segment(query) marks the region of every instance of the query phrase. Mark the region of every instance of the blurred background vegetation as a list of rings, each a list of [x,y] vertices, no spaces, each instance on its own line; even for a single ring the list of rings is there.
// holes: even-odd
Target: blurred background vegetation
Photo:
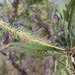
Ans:
[[[2,20],[7,23],[9,23],[12,27],[12,25],[17,28],[22,30],[26,30],[24,29],[26,28],[45,40],[46,40],[52,45],[53,45],[63,48],[62,44],[59,40],[55,35],[54,31],[52,27],[52,25],[53,23],[56,27],[58,31],[58,34],[61,39],[66,47],[67,45],[64,39],[65,39],[63,35],[63,19],[60,18],[58,14],[57,16],[58,12],[60,14],[60,10],[58,6],[58,1],[56,0],[0,0],[0,20]],[[68,71],[64,68],[63,62],[65,64],[66,55],[60,57],[60,55],[58,56],[54,56],[58,59],[56,59],[52,56],[47,57],[43,58],[28,58],[24,59],[19,65],[16,61],[17,59],[17,57],[21,51],[24,52],[21,50],[22,51],[18,50],[13,50],[9,51],[11,50],[7,50],[3,52],[0,52],[3,54],[0,54],[0,75],[69,75]],[[0,29],[0,41],[2,46],[2,43],[5,44],[11,43],[12,41],[19,42],[20,40],[20,38],[19,37],[15,35],[11,35],[11,34],[4,30]],[[66,6],[66,0],[62,0],[65,6]],[[72,75],[73,75],[73,72],[69,73]],[[65,69],[66,71],[67,73],[64,72]],[[61,61],[62,63],[59,62]],[[57,12],[55,12],[56,10]],[[71,62],[70,64],[72,64]],[[5,55],[7,56],[4,56]],[[21,67],[23,68],[20,68]]]

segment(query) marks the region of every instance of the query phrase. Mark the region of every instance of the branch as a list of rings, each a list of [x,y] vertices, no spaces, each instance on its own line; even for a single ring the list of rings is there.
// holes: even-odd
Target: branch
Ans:
[[[19,4],[19,0],[14,0],[11,11],[9,18],[9,23],[12,24],[14,20],[15,16],[16,18],[17,13],[17,9]]]
[[[11,61],[12,65],[22,74],[20,75],[28,75],[26,71],[26,69],[23,61],[19,63],[15,63],[17,62],[19,58],[17,52],[16,54],[16,50],[12,51],[13,50],[8,50],[6,49],[12,45],[9,44],[7,45],[5,45],[1,47],[0,51],[3,55],[8,56],[6,57],[10,60],[8,61]]]
[[[2,45],[4,46],[0,47],[0,53],[3,49],[4,50],[8,48],[12,45],[8,44],[6,45]]]
[[[49,37],[53,37],[54,34],[51,26],[46,24],[40,19],[38,15],[35,16],[39,19],[33,18],[32,18],[28,12],[28,8],[26,0],[22,0],[24,7],[25,11],[26,9],[27,18],[32,22],[37,23],[35,24],[40,25],[45,28],[45,29],[49,35]],[[34,10],[34,12],[35,12],[35,11]]]

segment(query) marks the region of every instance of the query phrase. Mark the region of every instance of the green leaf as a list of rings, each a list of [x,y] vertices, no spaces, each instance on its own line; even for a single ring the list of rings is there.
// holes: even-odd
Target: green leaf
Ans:
[[[67,6],[71,0],[66,0],[67,2]]]
[[[64,23],[64,37],[67,45],[69,48],[69,42],[68,39],[69,41],[68,36],[69,33],[68,28],[68,22],[66,20]]]
[[[58,29],[57,31],[56,25],[53,24],[54,14],[55,8],[52,13],[51,21],[51,25],[53,29],[55,34],[59,41],[63,44],[62,40],[61,39],[58,34]]]
[[[60,9],[63,20],[65,18],[64,13],[65,10],[66,12],[66,8],[63,2],[61,1],[63,0],[58,0],[59,5],[59,9]]]
[[[58,29],[57,31],[56,25],[52,25],[54,32],[59,41],[61,42],[64,47],[65,47],[64,43],[63,42],[58,34]]]
[[[70,34],[69,38],[70,37],[69,41],[70,39],[70,47],[73,47],[73,41],[75,41],[71,38],[73,38],[72,31],[73,27],[72,29],[72,23],[73,15],[75,8],[75,0],[71,0],[69,4],[68,5],[67,10],[70,14],[68,24],[68,29]]]
[[[20,54],[20,60],[21,60],[28,57],[43,57],[55,55],[62,55],[62,53],[53,53],[42,51],[26,51]]]
[[[62,18],[61,14],[57,11],[56,12],[57,15],[61,20]]]
[[[61,1],[63,0],[58,0],[59,6],[63,20],[64,20],[64,25],[63,23],[64,27],[64,37],[68,48],[70,46],[68,40],[69,40],[68,37],[68,32],[69,34],[68,28],[72,28],[68,26],[71,26],[67,24],[69,23],[70,24],[69,22],[70,18],[69,10],[66,10],[66,8],[63,2]]]
[[[74,4],[72,3],[75,3],[75,0],[70,0],[66,1],[68,2],[67,10],[70,10]]]
[[[65,50],[63,49],[55,46],[49,45],[45,45],[34,43],[29,43],[21,42],[17,42],[15,43],[11,43],[11,45],[17,45],[22,46],[20,47],[26,50],[50,50],[54,51],[63,52]],[[16,49],[18,48],[17,46]],[[14,47],[13,46],[13,48],[14,48]]]

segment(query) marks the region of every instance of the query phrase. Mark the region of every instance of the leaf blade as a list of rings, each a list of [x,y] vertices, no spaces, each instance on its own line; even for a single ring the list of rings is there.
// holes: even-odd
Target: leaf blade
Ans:
[[[21,60],[28,57],[41,57],[52,56],[57,55],[61,55],[63,53],[52,53],[48,52],[36,51],[28,51],[30,52],[26,51],[20,54],[20,60]]]
[[[53,51],[64,52],[64,49],[54,46],[50,45],[45,45],[34,43],[29,43],[21,42],[18,42],[14,43],[10,43],[13,45],[20,45],[24,48],[28,50],[52,50]]]

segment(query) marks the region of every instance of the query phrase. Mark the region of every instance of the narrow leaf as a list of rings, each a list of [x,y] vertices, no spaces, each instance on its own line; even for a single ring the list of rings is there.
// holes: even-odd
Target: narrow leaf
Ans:
[[[65,18],[64,13],[64,12],[66,9],[66,8],[63,2],[61,1],[63,0],[58,0],[59,5],[59,9],[60,9],[63,20]]]
[[[21,60],[28,57],[43,57],[55,55],[61,55],[61,53],[53,53],[42,51],[28,51],[30,52],[27,51],[20,54],[20,60]]]
[[[67,68],[65,68],[65,71],[67,75],[70,75],[69,70],[68,72]]]
[[[51,50],[55,51],[62,52],[65,50],[63,49],[55,46],[49,45],[43,45],[35,43],[29,43],[21,42],[17,42],[15,43],[10,43],[13,45],[20,45],[22,49],[23,48],[24,48],[28,50]]]

